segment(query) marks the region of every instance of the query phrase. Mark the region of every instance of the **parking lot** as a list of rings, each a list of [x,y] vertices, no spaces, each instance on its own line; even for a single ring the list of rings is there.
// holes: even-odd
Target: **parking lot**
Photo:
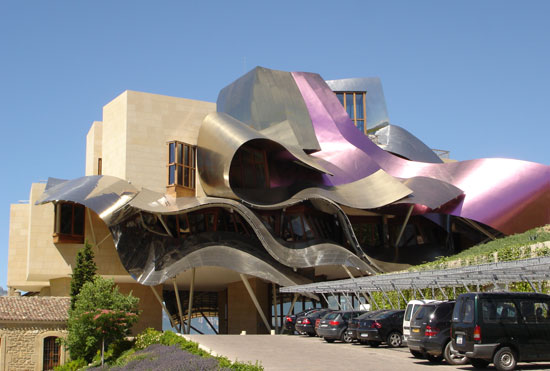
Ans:
[[[203,347],[216,354],[225,356],[232,360],[247,361],[253,362],[260,361],[266,371],[281,370],[374,370],[411,371],[422,370],[427,371],[448,370],[475,370],[470,365],[462,366],[449,366],[444,363],[434,365],[425,360],[416,359],[411,356],[407,347],[395,348],[388,348],[383,345],[378,348],[374,348],[356,343],[348,344],[337,342],[330,344],[316,337],[280,335],[185,335],[186,338],[199,343]],[[521,364],[518,369],[525,370],[550,370],[550,363],[539,364]],[[488,369],[495,370],[492,366]]]

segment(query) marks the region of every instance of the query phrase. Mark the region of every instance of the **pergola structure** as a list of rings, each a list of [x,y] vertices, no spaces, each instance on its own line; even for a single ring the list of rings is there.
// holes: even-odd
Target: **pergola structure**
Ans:
[[[471,286],[476,286],[478,292],[481,286],[494,285],[495,288],[503,287],[507,288],[509,283],[518,282],[527,282],[535,292],[541,291],[535,283],[550,280],[550,256],[545,256],[521,260],[499,262],[439,270],[431,270],[383,274],[335,281],[314,283],[303,285],[281,287],[279,292],[300,294],[313,293],[320,294],[326,299],[326,294],[334,295],[341,294],[349,301],[349,296],[354,295],[359,299],[361,294],[370,303],[369,297],[375,292],[381,292],[393,309],[393,304],[387,295],[388,291],[396,291],[401,299],[407,301],[404,296],[402,290],[413,290],[415,296],[418,291],[420,297],[425,298],[421,290],[427,288],[432,290],[432,297],[438,289],[445,298],[449,298],[443,288],[452,288],[463,287],[469,292]]]

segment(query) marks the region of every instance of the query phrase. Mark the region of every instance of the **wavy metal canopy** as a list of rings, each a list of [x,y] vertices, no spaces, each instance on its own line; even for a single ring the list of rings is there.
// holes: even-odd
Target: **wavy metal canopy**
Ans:
[[[68,201],[79,203],[95,211],[110,229],[122,263],[138,282],[150,285],[161,283],[180,272],[195,267],[210,265],[232,269],[286,286],[311,281],[300,274],[299,269],[330,265],[352,267],[369,274],[382,271],[363,250],[356,237],[348,216],[392,210],[406,214],[405,225],[410,215],[452,215],[483,223],[508,235],[550,222],[550,166],[510,159],[484,159],[438,164],[425,145],[404,129],[387,126],[388,136],[396,139],[387,149],[416,161],[409,161],[383,150],[358,131],[331,89],[351,89],[357,86],[373,87],[368,96],[368,120],[388,122],[379,79],[330,81],[331,88],[318,74],[276,71],[258,67],[222,90],[218,98],[217,112],[209,114],[201,125],[197,142],[197,167],[199,181],[208,197],[171,198],[148,190],[139,190],[126,181],[109,176],[90,176],[68,181],[50,180],[42,198],[38,203]],[[306,224],[302,218],[301,235],[288,238],[276,233],[266,220],[268,211],[277,211],[280,216],[298,205],[318,215],[322,223],[314,221],[322,232],[331,231],[331,236],[303,238],[307,232]],[[192,233],[188,227],[181,227],[184,218],[201,216],[212,210],[235,225],[234,230],[206,230]],[[247,167],[241,162],[244,156],[260,157]],[[252,185],[240,179],[249,177],[262,180]],[[312,218],[304,211],[304,218]]]

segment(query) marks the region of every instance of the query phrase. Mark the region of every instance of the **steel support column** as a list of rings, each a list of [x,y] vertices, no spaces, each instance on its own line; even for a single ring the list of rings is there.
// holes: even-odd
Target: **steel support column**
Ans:
[[[178,312],[180,319],[180,333],[183,333],[184,324],[183,317],[183,313],[182,309],[181,304],[178,287],[176,281],[177,275],[175,275],[173,279],[173,285],[175,293],[178,308]]]
[[[195,282],[195,268],[191,268],[191,278],[189,294],[188,313],[187,311],[188,319],[187,334],[190,334],[191,324],[192,313],[193,303],[194,286]]]
[[[247,290],[252,300],[266,327],[268,331],[271,331],[271,327],[269,324],[264,312],[263,311],[253,291],[247,278],[244,274],[240,274],[241,279]]]
[[[275,329],[276,333],[280,332],[279,331],[279,329],[278,322],[279,322],[277,305],[278,305],[277,297],[277,293],[276,284],[272,282],[273,307],[274,305]]]
[[[170,314],[165,305],[163,301],[153,286],[150,286],[151,290],[152,290],[154,295],[157,299],[164,311],[168,317],[169,320],[172,328],[175,328],[175,325]]]

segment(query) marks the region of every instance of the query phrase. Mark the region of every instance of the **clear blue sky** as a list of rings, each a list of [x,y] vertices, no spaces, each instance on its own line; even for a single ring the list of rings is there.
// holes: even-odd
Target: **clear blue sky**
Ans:
[[[92,121],[102,119],[102,106],[127,89],[202,100],[215,101],[220,89],[257,65],[280,70],[317,72],[326,79],[379,76],[382,80],[391,122],[405,127],[431,147],[450,150],[453,158],[462,160],[485,157],[509,157],[549,164],[550,116],[550,1],[298,1],[224,1],[214,2],[121,0],[113,1],[48,1],[0,0],[0,119],[2,131],[2,182],[0,198],[0,286],[6,287],[10,204],[29,199],[30,183],[53,177],[70,179],[84,175],[85,136]]]

